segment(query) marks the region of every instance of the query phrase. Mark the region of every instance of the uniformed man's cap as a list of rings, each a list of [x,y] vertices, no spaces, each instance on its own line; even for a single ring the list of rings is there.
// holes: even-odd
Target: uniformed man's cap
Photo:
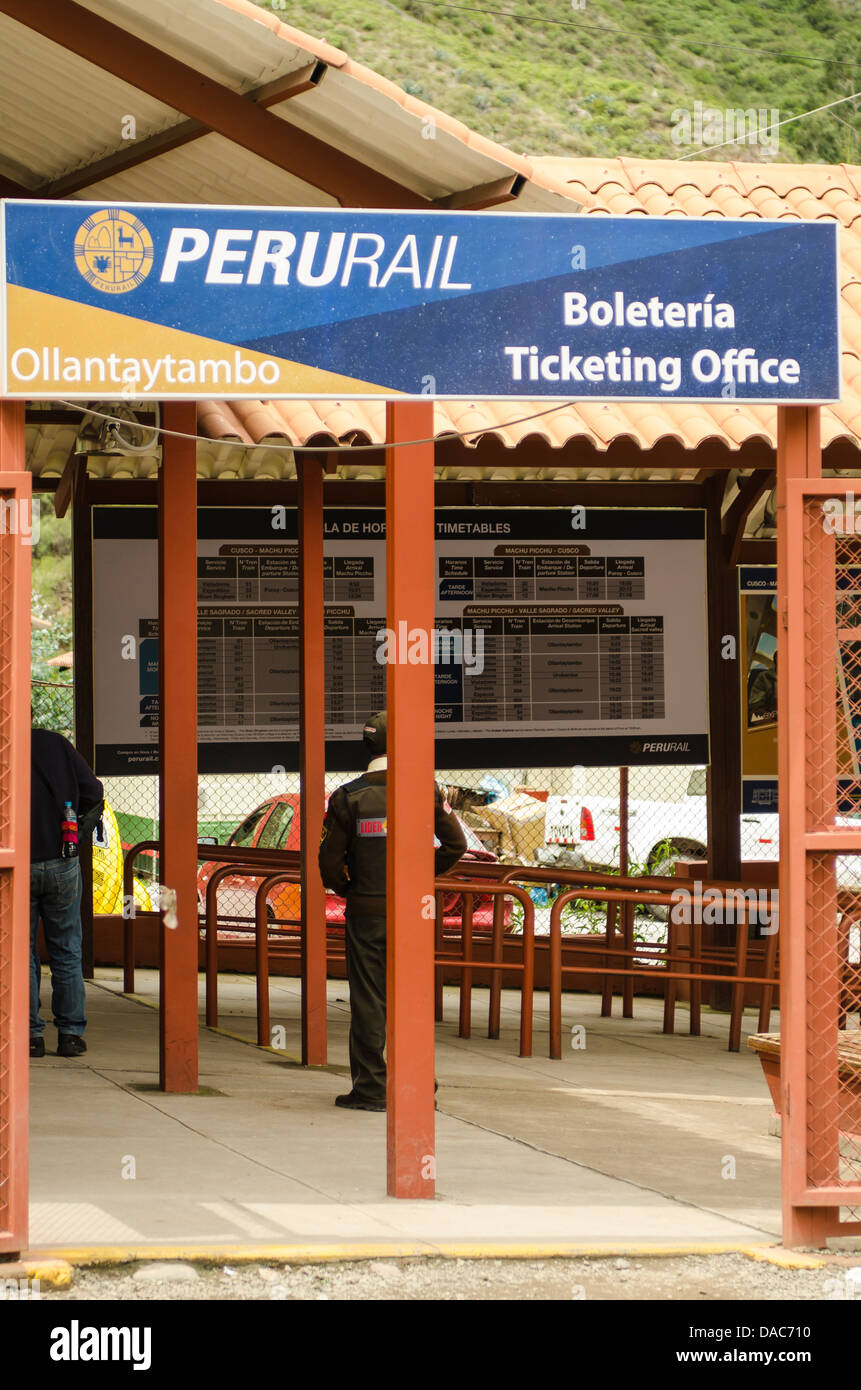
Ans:
[[[386,751],[387,712],[383,710],[375,714],[365,721],[363,728],[363,743],[366,750],[371,756],[376,757],[384,755]]]

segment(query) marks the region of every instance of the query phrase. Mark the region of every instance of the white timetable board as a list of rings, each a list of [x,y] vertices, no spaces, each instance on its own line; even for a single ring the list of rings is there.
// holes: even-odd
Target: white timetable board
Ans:
[[[385,703],[386,665],[381,656],[407,661],[435,655],[437,765],[452,767],[599,765],[708,761],[704,513],[585,508],[437,509],[436,521],[435,627],[424,650],[413,632],[385,635],[385,515],[374,509],[326,509],[324,574],[327,756],[332,770],[357,766],[362,722]],[[297,765],[299,665],[298,554],[295,513],[281,508],[201,508],[198,529],[198,650],[200,770],[254,771]],[[151,771],[156,763],[158,728],[158,651],[156,510],[98,507],[93,512],[96,770],[106,774]]]

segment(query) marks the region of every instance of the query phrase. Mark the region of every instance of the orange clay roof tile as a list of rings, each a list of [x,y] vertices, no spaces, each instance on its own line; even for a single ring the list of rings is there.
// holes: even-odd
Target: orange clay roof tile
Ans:
[[[824,193],[821,200],[838,218],[848,226],[861,215],[861,207],[858,203],[847,191],[845,186],[831,188]]]
[[[582,204],[588,210],[587,206],[592,200],[592,196],[589,191],[583,183],[576,180],[574,180],[565,186],[571,191],[571,197]]]
[[[840,307],[843,324],[843,352],[841,356],[841,370],[845,380],[847,363],[845,359],[847,354],[861,358],[861,322],[857,317],[846,312],[846,302],[842,298]],[[846,326],[848,320],[848,332]]]
[[[778,220],[787,216],[788,209],[784,200],[779,197],[773,189],[766,185],[761,185],[751,190],[748,196],[748,200],[757,211],[760,216],[766,219]]]
[[[257,442],[269,437],[278,437],[284,434],[283,423],[278,413],[269,403],[248,401],[233,401],[232,407],[235,414],[248,434]]]
[[[763,429],[751,409],[744,402],[734,406],[720,407],[720,422],[723,433],[735,444],[740,445],[747,439],[763,435]]]
[[[695,187],[705,196],[710,196],[718,182],[727,182],[726,176],[722,179],[715,171],[718,166],[726,170],[729,166],[719,166],[680,159],[664,160],[636,161],[624,158],[619,161],[629,175],[633,187],[638,188],[644,183],[657,182],[669,192],[675,193],[678,189],[687,186]]]
[[[861,408],[861,355],[849,354],[843,354],[843,369],[844,381],[852,391],[852,395],[849,399],[850,403],[853,399],[857,408]]]
[[[221,401],[199,401],[198,406],[198,423],[200,431],[211,438],[230,440],[238,440],[249,445],[255,442],[253,436],[249,435],[233,412],[230,403]]]
[[[341,438],[352,432],[357,432],[365,435],[369,434],[367,419],[360,412],[356,410],[354,402],[321,402],[321,413],[327,429],[335,438]]]
[[[858,278],[861,278],[861,236],[850,237],[845,231],[840,237],[841,249],[841,265],[842,269],[841,280],[847,283],[851,283]]]
[[[624,215],[633,210],[639,210],[642,206],[639,200],[632,195],[628,190],[614,183],[608,182],[601,189],[598,195],[601,204],[616,215]]]
[[[834,215],[829,206],[820,199],[815,197],[808,189],[795,188],[786,195],[786,202],[801,217],[807,220],[833,219]]]
[[[693,217],[715,218],[720,215],[701,191],[689,185],[684,185],[676,189],[674,195],[676,200],[682,207],[686,215]]]
[[[304,401],[279,401],[272,403],[282,422],[286,435],[295,442],[306,442],[323,432],[320,416],[315,403]]]
[[[856,305],[859,301],[858,287],[856,282],[851,295],[841,295],[841,315],[843,322],[843,341],[845,350],[851,354],[861,355],[861,322],[855,314],[850,315],[847,310],[850,300],[854,298]]]
[[[664,190],[653,184],[641,186],[638,190],[638,195],[641,202],[650,216],[666,216],[683,212],[679,204]]]
[[[716,188],[711,195],[714,202],[728,218],[739,218],[754,217],[758,215],[748,200],[734,187],[728,186]]]

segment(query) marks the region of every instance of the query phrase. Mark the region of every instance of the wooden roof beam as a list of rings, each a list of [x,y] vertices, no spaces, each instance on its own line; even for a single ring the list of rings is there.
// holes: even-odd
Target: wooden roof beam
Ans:
[[[419,194],[290,123],[159,49],[71,0],[0,0],[0,12],[91,64],[107,72],[297,178],[335,198],[340,203],[357,207],[428,208],[429,202]]]
[[[129,143],[126,147],[53,181],[49,181],[22,195],[43,198],[57,198],[70,196],[116,174],[137,166],[170,151],[188,144],[211,133],[211,128],[195,120],[187,120],[142,140]],[[318,61],[244,94],[243,99],[265,108],[276,105],[315,88],[328,70],[328,64]]]
[[[739,480],[737,495],[723,517],[722,524],[722,542],[727,563],[731,565],[737,563],[739,553],[749,515],[764,493],[775,486],[776,473],[772,470],[760,469],[745,478]]]
[[[500,205],[517,199],[527,181],[523,174],[512,174],[466,190],[460,190],[434,200],[432,207],[445,210],[468,210],[477,211]]]
[[[32,197],[33,193],[30,189],[17,183],[13,180],[4,176],[0,176],[0,197],[7,198],[23,198]]]
[[[62,474],[57,484],[54,494],[54,503],[55,515],[59,518],[64,517],[72,501],[78,478],[82,468],[86,470],[86,457],[76,451],[77,440],[70,451]]]

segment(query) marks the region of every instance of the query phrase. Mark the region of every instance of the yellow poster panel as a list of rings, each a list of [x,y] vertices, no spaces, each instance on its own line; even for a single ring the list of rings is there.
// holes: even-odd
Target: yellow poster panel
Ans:
[[[778,660],[776,566],[740,566],[739,571],[740,625],[741,737],[743,793],[742,812],[777,811],[777,680]],[[840,642],[835,653],[837,720],[837,769],[841,787],[841,811],[856,810],[861,789],[861,643]],[[843,564],[838,568],[836,602],[838,616],[861,606],[861,565]]]

